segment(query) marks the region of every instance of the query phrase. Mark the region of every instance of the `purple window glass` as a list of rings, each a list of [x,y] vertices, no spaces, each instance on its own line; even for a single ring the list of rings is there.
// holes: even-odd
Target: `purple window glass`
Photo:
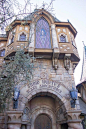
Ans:
[[[26,35],[23,33],[22,33],[19,38],[19,41],[26,41]]]
[[[0,55],[1,57],[5,56],[5,49],[4,49],[0,51]]]
[[[66,37],[62,35],[60,37],[60,42],[66,42]]]
[[[51,47],[50,35],[50,31],[48,22],[43,18],[43,17],[39,19],[36,25],[36,48],[43,48],[50,49]]]

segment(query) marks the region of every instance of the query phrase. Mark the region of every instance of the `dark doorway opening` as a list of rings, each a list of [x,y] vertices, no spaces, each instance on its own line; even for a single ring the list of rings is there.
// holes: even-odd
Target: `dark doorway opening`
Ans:
[[[48,115],[44,114],[42,114],[38,116],[35,121],[35,129],[52,129],[52,122],[50,118],[49,119]]]
[[[61,129],[68,129],[68,124],[66,123],[62,124],[61,125]]]

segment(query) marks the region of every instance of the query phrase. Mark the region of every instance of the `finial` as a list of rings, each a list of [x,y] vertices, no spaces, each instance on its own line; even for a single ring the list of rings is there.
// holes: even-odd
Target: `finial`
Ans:
[[[69,22],[69,19],[66,20]]]
[[[84,41],[82,41],[84,48],[85,46]]]
[[[43,8],[45,8],[45,4],[43,0],[43,6],[42,4]]]
[[[38,7],[37,3],[35,6],[35,9],[39,8]]]

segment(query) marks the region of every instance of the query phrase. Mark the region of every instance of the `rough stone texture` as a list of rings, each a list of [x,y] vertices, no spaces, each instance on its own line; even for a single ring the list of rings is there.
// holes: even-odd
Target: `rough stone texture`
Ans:
[[[37,65],[36,69],[34,71],[34,75],[32,81],[25,85],[22,83],[21,83],[19,100],[18,101],[18,109],[16,110],[12,109],[12,104],[13,102],[10,103],[10,110],[12,111],[8,111],[11,113],[7,113],[8,115],[8,128],[10,129],[14,129],[16,126],[16,129],[18,129],[21,127],[21,123],[23,123],[27,125],[27,127],[27,128],[34,129],[34,122],[37,116],[41,114],[45,114],[49,116],[52,120],[52,123],[53,129],[56,129],[58,126],[58,129],[61,129],[61,124],[63,120],[65,122],[63,123],[68,123],[69,128],[74,129],[83,129],[80,127],[78,128],[78,127],[80,123],[79,115],[77,115],[77,110],[80,110],[78,101],[77,99],[75,109],[72,109],[70,103],[71,98],[70,97],[70,93],[69,93],[72,87],[72,84],[74,84],[73,71],[71,66],[68,72],[64,67],[63,59],[58,61],[59,62],[58,69],[56,70],[53,68],[51,60],[43,59],[37,59],[35,65]],[[26,120],[27,115],[20,112],[20,117],[18,117],[19,113],[18,115],[17,110],[22,111],[26,108],[24,107],[27,107],[29,111],[29,119]],[[72,123],[70,124],[70,120],[75,121],[74,126]],[[67,111],[72,111],[71,113],[67,113]],[[28,122],[30,122],[28,126],[27,124],[28,124]],[[14,123],[16,124],[12,124],[12,122]],[[68,119],[69,121],[67,121]],[[80,112],[79,113],[80,115]]]

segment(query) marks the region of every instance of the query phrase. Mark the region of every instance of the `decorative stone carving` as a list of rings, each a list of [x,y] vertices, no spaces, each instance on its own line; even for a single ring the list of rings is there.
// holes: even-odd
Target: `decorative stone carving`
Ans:
[[[35,29],[35,23],[31,23],[30,26],[30,30],[29,43],[29,52],[34,52],[34,43],[35,37],[34,39]]]
[[[22,121],[24,122],[27,121],[25,122],[29,121],[30,123],[30,110],[26,107],[23,112]]]
[[[53,58],[53,66],[55,69],[56,71],[58,67],[58,59],[57,58]]]
[[[67,120],[68,125],[68,129],[83,129],[80,118],[79,119],[79,115],[82,113],[80,112],[82,111],[78,110],[73,111],[75,110],[71,111],[68,111],[67,114],[68,122]]]
[[[7,125],[8,123],[8,129],[20,129],[21,125],[21,117],[23,112],[22,111],[18,111],[14,110],[16,111],[7,111],[8,121]]]
[[[73,69],[73,73],[77,65],[77,63],[73,63],[72,67]]]
[[[69,123],[68,122],[68,127],[69,125],[68,129],[83,129],[81,122],[82,121],[76,122],[77,121],[73,121]]]
[[[70,60],[71,54],[65,54],[64,61],[64,66],[66,70],[69,70],[70,68]]]

